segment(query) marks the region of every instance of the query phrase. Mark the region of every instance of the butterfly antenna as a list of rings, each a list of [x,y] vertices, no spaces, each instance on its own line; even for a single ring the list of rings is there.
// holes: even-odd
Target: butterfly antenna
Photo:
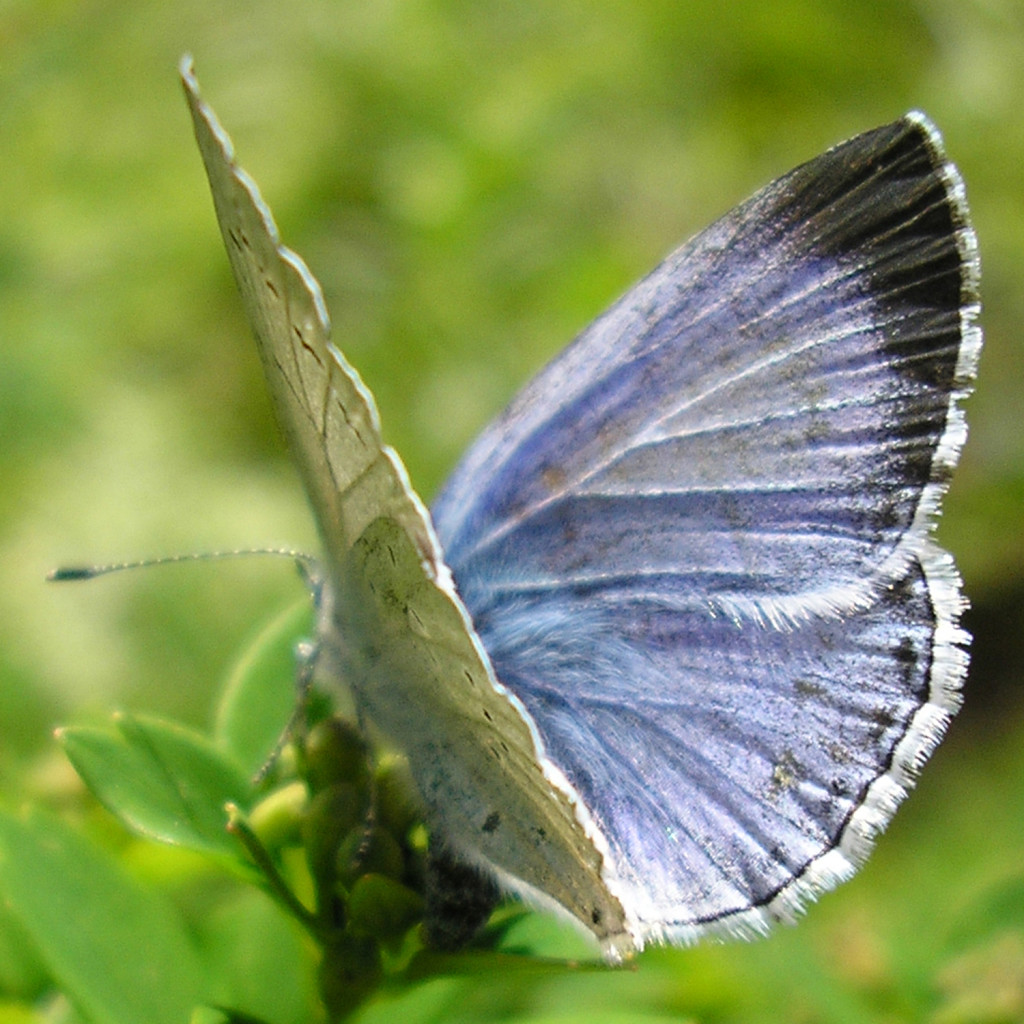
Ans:
[[[287,557],[298,564],[305,578],[316,576],[313,568],[314,560],[309,554],[298,550],[282,548],[262,548],[192,553],[102,565],[58,567],[47,574],[47,580],[57,582],[87,580],[117,572],[187,562],[218,560],[251,556],[270,556]]]

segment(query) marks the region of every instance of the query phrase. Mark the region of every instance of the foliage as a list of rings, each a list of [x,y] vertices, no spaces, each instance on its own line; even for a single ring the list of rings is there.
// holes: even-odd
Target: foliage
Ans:
[[[0,816],[0,887],[13,920],[23,929],[55,983],[87,1020],[103,1024],[180,1021],[205,1007],[199,1019],[235,1020],[347,1018],[380,989],[395,992],[439,976],[526,972],[534,976],[582,969],[569,957],[586,946],[551,935],[547,960],[534,953],[545,937],[524,940],[516,925],[523,912],[508,908],[474,941],[475,950],[450,956],[424,948],[420,935],[429,852],[404,761],[393,755],[372,759],[358,730],[333,714],[290,727],[291,742],[277,749],[290,715],[266,723],[266,732],[222,730],[219,742],[168,720],[120,714],[109,728],[83,726],[59,730],[58,737],[69,759],[99,801],[134,834],[212,858],[218,876],[231,875],[256,887],[279,909],[246,893],[225,898],[238,908],[228,936],[247,926],[258,929],[258,949],[243,944],[244,955],[276,960],[282,942],[292,961],[274,970],[272,1003],[290,1016],[268,1019],[267,993],[244,982],[244,963],[226,955],[224,946],[193,934],[188,919],[171,900],[134,880],[112,855],[40,809]],[[218,707],[219,722],[237,721],[242,708],[279,704],[280,676],[269,671],[293,645],[296,615],[290,612],[265,631],[233,672]],[[241,768],[254,749],[261,751],[266,771],[254,782]],[[303,698],[308,714],[322,702]],[[305,940],[293,934],[296,924],[306,932]]]
[[[1015,0],[900,0],[743,2],[362,0],[65,3],[15,0],[0,11],[0,437],[0,887],[0,1022],[70,1021],[182,1019],[192,1004],[232,1006],[273,1024],[317,1019],[317,945],[271,896],[240,842],[220,830],[222,800],[238,803],[304,906],[315,912],[315,886],[290,826],[307,798],[285,781],[258,796],[249,783],[293,706],[290,644],[249,642],[250,631],[289,604],[300,588],[272,568],[237,563],[132,574],[75,587],[45,588],[44,572],[62,562],[286,542],[315,545],[301,492],[277,438],[207,197],[174,67],[186,49],[277,214],[285,242],[302,253],[325,286],[338,341],[378,396],[386,438],[400,450],[421,493],[430,494],[474,432],[539,365],[670,248],[767,180],[836,141],[918,105],[936,120],[965,176],[983,253],[986,346],[964,459],[948,498],[941,535],[964,571],[977,641],[965,709],[866,869],[791,928],[759,944],[645,952],[632,971],[541,969],[528,957],[476,974],[469,953],[420,978],[396,955],[389,980],[357,1014],[361,1021],[865,1020],[1002,1021],[1022,1018],[1020,823],[1024,815],[1020,682],[1024,628],[1024,434],[1020,429],[1023,306],[1024,14]],[[507,921],[500,948],[565,954],[571,941],[538,914]],[[69,722],[60,740],[97,795],[133,829],[176,846],[128,835],[81,785],[50,731]],[[183,754],[168,775],[144,750]],[[225,667],[246,647],[252,660],[233,672]]]

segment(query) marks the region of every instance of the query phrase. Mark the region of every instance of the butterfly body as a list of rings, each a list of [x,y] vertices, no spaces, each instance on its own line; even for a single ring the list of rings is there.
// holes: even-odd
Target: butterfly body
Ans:
[[[326,671],[350,688],[361,716],[406,753],[432,828],[458,856],[532,902],[558,907],[596,937],[612,960],[654,941],[688,942],[706,933],[756,935],[856,870],[958,706],[967,655],[958,576],[929,533],[966,432],[958,403],[969,388],[978,354],[976,249],[958,178],[929,122],[917,113],[843,144],[769,185],[668,258],[542,371],[472,446],[427,514],[395,452],[383,444],[372,396],[332,344],[319,287],[299,258],[281,246],[269,213],[185,65],[183,75],[223,234],[257,338],[277,412],[310,496],[326,551],[318,639]]]

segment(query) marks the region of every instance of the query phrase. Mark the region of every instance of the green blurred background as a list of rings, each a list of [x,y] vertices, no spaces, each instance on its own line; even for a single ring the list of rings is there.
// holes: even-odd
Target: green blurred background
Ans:
[[[193,52],[201,83],[275,212],[285,241],[303,255],[323,284],[339,344],[377,396],[387,439],[401,451],[416,486],[429,499],[468,441],[527,377],[668,250],[771,178],[835,142],[919,106],[935,119],[965,177],[982,249],[986,342],[977,392],[967,405],[971,434],[939,534],[956,555],[974,605],[975,655],[965,709],[863,875],[764,943],[651,953],[636,973],[541,982],[445,983],[437,992],[438,1019],[894,1020],[1024,1020],[1024,712],[1019,675],[1024,633],[1024,437],[1024,346],[1024,4],[1007,0],[664,2],[217,0],[70,3],[6,0],[0,12],[0,799],[76,807],[80,796],[49,738],[54,724],[104,717],[114,706],[150,710],[207,725],[215,687],[248,636],[302,589],[287,563],[260,560],[169,568],[58,588],[42,581],[53,565],[273,544],[316,548],[304,498],[278,438],[218,232],[174,67],[182,52]]]

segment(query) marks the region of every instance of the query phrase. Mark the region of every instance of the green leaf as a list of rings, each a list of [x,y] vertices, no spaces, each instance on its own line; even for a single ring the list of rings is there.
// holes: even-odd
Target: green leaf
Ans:
[[[11,915],[7,908],[0,905],[0,992],[3,998],[9,999],[15,996],[29,998],[38,994],[46,985],[48,980],[45,969],[17,918]],[[0,1012],[0,1024],[4,1024],[3,1016]]]
[[[243,1016],[279,1024],[307,1024],[316,1019],[316,1009],[319,1003],[316,986],[316,965],[319,958],[313,944],[295,922],[263,893],[248,888],[233,899],[222,901],[202,920],[200,938],[205,957],[225,991],[216,1000],[221,1007],[230,1007],[235,1016],[231,1020],[241,1020]]]
[[[290,719],[296,703],[296,663],[295,646],[297,639],[311,634],[312,627],[310,601],[306,597],[286,609],[267,625],[249,646],[230,672],[217,713],[214,733],[217,744],[229,752],[249,773],[256,773],[273,753]]]
[[[0,812],[0,889],[4,901],[25,929],[60,987],[94,1024],[183,1024],[194,1005],[208,999],[208,987],[202,965],[182,922],[164,899],[140,886],[98,849],[58,821],[36,810],[20,817]]]
[[[244,807],[251,795],[251,787],[243,771],[224,756],[208,739],[179,725],[153,718],[118,715],[115,719],[116,731],[87,727],[66,728],[57,733],[70,760],[97,798],[132,831],[159,841],[238,859],[240,852],[236,841],[225,831],[226,817],[224,806],[229,800]]]
[[[577,965],[590,963],[602,970],[609,970],[608,965],[602,961],[594,944],[589,938],[581,934],[575,926],[554,915],[531,912],[522,913],[520,908],[515,908],[508,918],[500,927],[500,937],[495,948],[500,952],[526,955],[543,960],[566,963],[570,961]]]

